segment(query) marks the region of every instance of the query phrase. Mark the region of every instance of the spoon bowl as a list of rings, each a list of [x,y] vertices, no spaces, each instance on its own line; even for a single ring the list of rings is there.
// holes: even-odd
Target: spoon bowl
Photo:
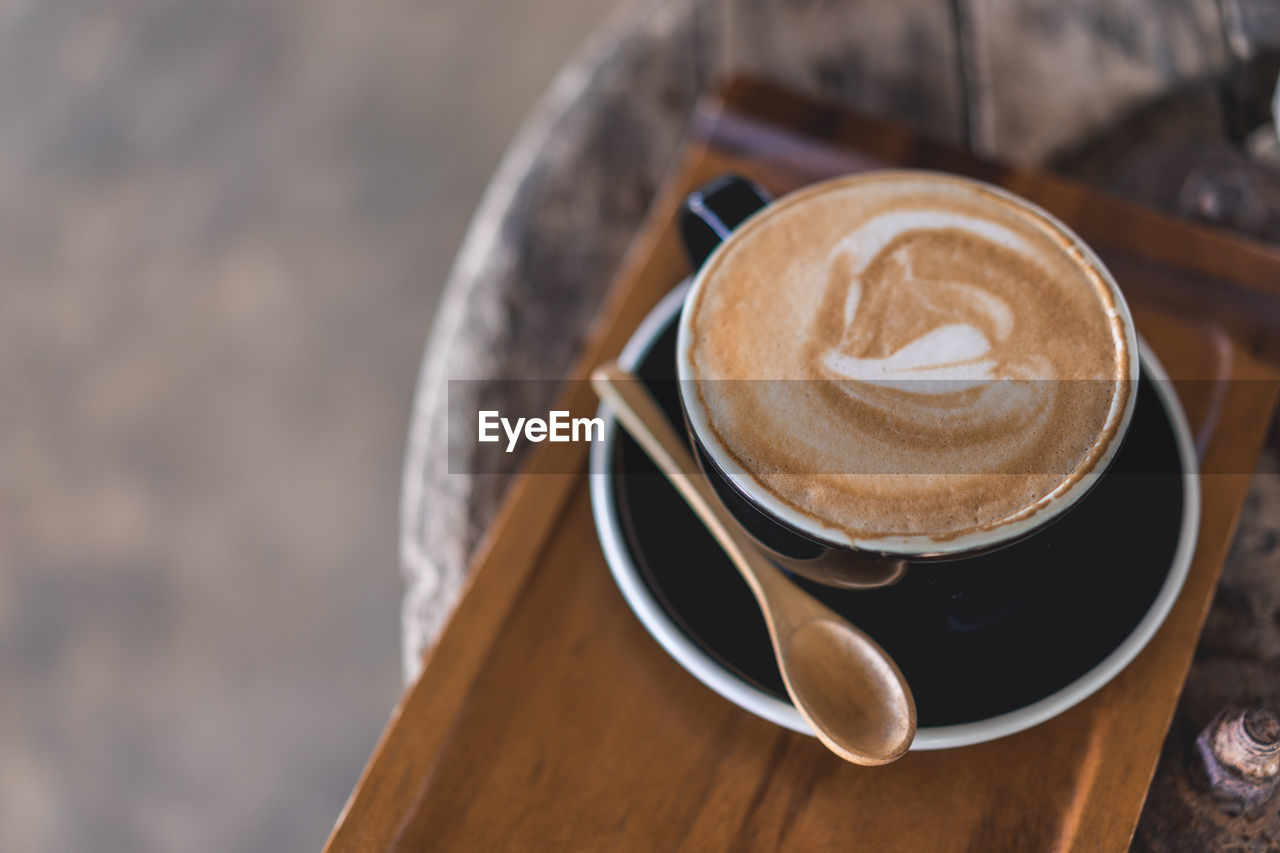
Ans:
[[[799,625],[789,637],[780,639],[789,665],[784,671],[784,680],[794,703],[827,747],[849,761],[862,764],[884,764],[898,759],[910,744],[916,727],[912,695],[889,660],[864,648],[865,635],[847,630],[851,626],[827,619],[815,619]],[[830,733],[840,732],[839,742]]]

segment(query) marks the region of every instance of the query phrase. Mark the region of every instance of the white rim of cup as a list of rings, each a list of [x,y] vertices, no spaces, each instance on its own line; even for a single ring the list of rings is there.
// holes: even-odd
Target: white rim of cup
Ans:
[[[819,543],[871,553],[918,558],[956,556],[1018,540],[1045,526],[1089,492],[1108,468],[1129,427],[1135,403],[1140,360],[1132,316],[1117,283],[1095,252],[1059,219],[1033,203],[991,184],[946,173],[924,170],[881,170],[838,177],[800,189],[768,204],[739,224],[728,238],[720,243],[694,275],[679,318],[676,359],[680,394],[686,415],[701,445],[722,475],[759,507]],[[695,302],[706,279],[705,273],[734,242],[734,237],[754,228],[765,217],[832,188],[906,178],[939,180],[991,193],[1040,219],[1046,231],[1056,230],[1097,274],[1113,295],[1116,315],[1121,321],[1130,358],[1127,394],[1123,410],[1117,413],[1114,401],[1106,424],[1119,419],[1119,426],[1089,472],[1048,494],[1048,503],[1025,516],[946,539],[933,538],[926,535],[892,535],[852,539],[847,532],[799,512],[759,485],[755,478],[737,462],[709,428],[708,418],[696,395],[684,393],[695,381],[688,355],[692,341],[690,305]]]
[[[1169,571],[1153,603],[1124,640],[1092,669],[1052,694],[1013,711],[965,724],[919,728],[910,750],[919,751],[969,746],[1011,735],[1047,721],[1083,701],[1115,677],[1142,651],[1166,618],[1187,578],[1198,538],[1201,503],[1197,462],[1191,431],[1180,403],[1172,391],[1168,375],[1146,343],[1139,338],[1137,350],[1171,423],[1182,469],[1184,494],[1181,528]],[[609,404],[600,405],[597,415],[605,420],[603,441],[592,443],[589,456],[590,490],[595,527],[609,568],[625,600],[653,638],[689,673],[722,697],[753,714],[788,729],[812,736],[812,730],[792,705],[743,680],[708,655],[676,625],[643,581],[620,531],[611,464],[620,427]],[[658,333],[683,303],[691,285],[688,278],[667,294],[640,324],[617,360],[626,370],[634,370],[656,343]]]

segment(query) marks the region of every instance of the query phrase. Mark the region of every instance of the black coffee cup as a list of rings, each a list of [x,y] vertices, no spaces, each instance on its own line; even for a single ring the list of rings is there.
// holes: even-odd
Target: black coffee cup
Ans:
[[[1096,255],[1063,224],[1039,208],[996,187],[956,177],[916,172],[881,172],[843,178],[794,193],[774,202],[759,186],[737,175],[723,175],[688,196],[681,211],[680,230],[685,249],[695,274],[680,317],[676,359],[682,409],[699,464],[739,524],[764,552],[789,570],[814,581],[841,588],[864,589],[891,585],[903,577],[909,564],[961,560],[997,549],[1037,534],[1077,503],[1097,482],[1116,455],[1132,417],[1139,369],[1138,348],[1131,315],[1115,282]],[[898,177],[907,180],[934,179],[973,185],[985,194],[995,194],[1067,239],[1081,262],[1089,265],[1113,292],[1130,359],[1127,394],[1122,404],[1112,404],[1118,425],[1093,468],[1032,515],[958,537],[906,535],[856,539],[816,523],[777,500],[737,464],[712,432],[687,356],[691,339],[689,311],[698,294],[709,259],[726,250],[741,233],[739,229],[785,205],[803,204],[835,183],[845,187],[863,180],[893,180]]]

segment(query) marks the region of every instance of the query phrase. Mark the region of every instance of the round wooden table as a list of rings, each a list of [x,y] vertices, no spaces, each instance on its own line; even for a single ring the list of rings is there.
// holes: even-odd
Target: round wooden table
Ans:
[[[1191,0],[1062,4],[1054,0],[904,0],[892,3],[662,0],[638,3],[580,49],[530,115],[488,187],[446,285],[420,374],[403,479],[401,561],[407,587],[403,612],[405,674],[410,680],[459,596],[468,563],[522,454],[472,459],[461,441],[450,445],[446,402],[451,394],[490,408],[546,408],[555,383],[498,381],[562,377],[661,179],[675,156],[699,96],[728,72],[750,72],[848,107],[897,121],[988,158],[1047,167],[1151,204],[1280,243],[1280,157],[1269,104],[1280,62],[1280,14],[1269,0]],[[1280,493],[1263,477],[1248,510],[1235,569],[1229,564],[1219,596],[1280,601],[1280,567]],[[1245,629],[1236,621],[1209,619],[1208,636],[1231,637]],[[1267,646],[1280,649],[1280,628],[1268,621]]]

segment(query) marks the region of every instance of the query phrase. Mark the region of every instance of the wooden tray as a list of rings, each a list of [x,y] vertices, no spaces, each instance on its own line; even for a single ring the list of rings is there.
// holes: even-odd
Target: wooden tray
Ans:
[[[686,190],[727,169],[747,174],[778,194],[822,176],[898,163],[961,172],[1001,184],[1060,215],[1100,252],[1128,294],[1139,327],[1178,383],[1202,455],[1202,479],[1204,508],[1198,548],[1185,588],[1164,626],[1134,663],[1099,693],[1051,722],[998,741],[952,751],[913,753],[887,768],[863,768],[842,763],[816,741],[756,719],[705,688],[664,653],[627,609],[606,568],[592,525],[583,445],[542,444],[513,488],[475,564],[471,586],[416,684],[405,693],[329,841],[330,850],[535,848],[565,850],[773,848],[899,850],[1124,850],[1131,837],[1224,558],[1275,398],[1280,252],[1108,199],[1055,178],[981,164],[895,128],[840,113],[750,80],[736,80],[699,114],[686,154],[667,181],[628,256],[572,379],[617,353],[643,314],[687,272],[671,223]],[[570,382],[563,408],[590,415],[596,404],[583,382]]]

